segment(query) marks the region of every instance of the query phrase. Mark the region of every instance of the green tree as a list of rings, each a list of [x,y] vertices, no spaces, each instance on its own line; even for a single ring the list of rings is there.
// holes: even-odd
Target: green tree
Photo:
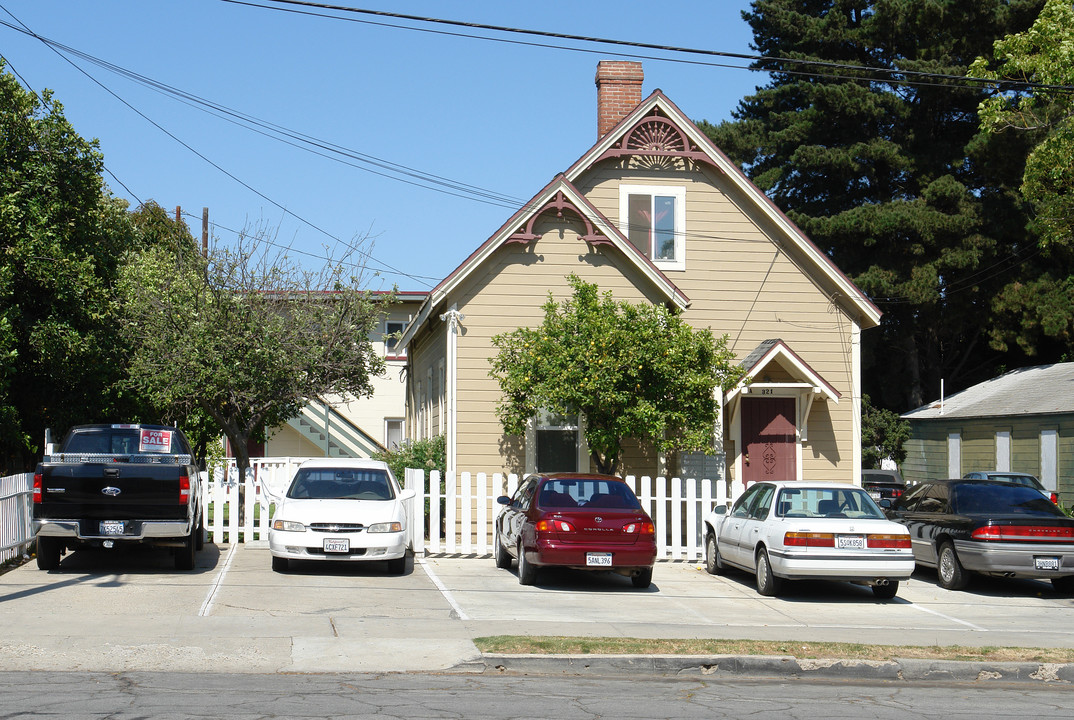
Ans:
[[[765,57],[753,66],[770,73],[771,81],[741,102],[730,122],[703,126],[709,135],[884,311],[881,327],[862,337],[866,389],[881,406],[903,409],[920,405],[947,379],[949,386],[965,385],[990,376],[996,363],[1018,361],[987,352],[987,329],[993,295],[1026,270],[1022,261],[1034,244],[1025,231],[1026,209],[1017,189],[1027,145],[980,135],[975,111],[988,89],[961,80],[917,79],[900,74],[908,70],[963,77],[970,63],[998,38],[1029,25],[1044,0],[757,0],[743,16],[753,29],[755,49]],[[779,58],[838,63],[842,66],[796,64]],[[864,68],[888,68],[892,76]]]
[[[1074,350],[1074,155],[1074,7],[1069,0],[1048,0],[1031,28],[996,41],[990,56],[978,58],[969,69],[969,75],[997,81],[992,95],[981,102],[979,112],[983,128],[999,140],[1023,135],[1035,143],[1027,158],[1021,189],[1034,208],[1034,225],[1040,235],[1042,272],[1035,278],[1011,285],[998,295],[992,306],[998,317],[991,334],[992,346],[1004,350],[1015,343],[1029,354],[1046,354],[1048,342],[1056,343],[1068,358]],[[1050,86],[1019,91],[1010,81]]]
[[[405,470],[409,468],[422,470],[427,474],[435,470],[440,471],[442,479],[446,469],[446,442],[444,436],[440,435],[435,437],[411,441],[406,441],[398,447],[374,454],[374,459],[386,462],[394,475],[401,485],[405,483]]]
[[[884,459],[890,459],[900,465],[907,455],[904,446],[910,437],[910,422],[901,419],[897,413],[873,406],[868,395],[862,397],[862,469],[879,469]]]
[[[47,426],[60,433],[72,424],[100,419],[120,402],[111,390],[123,373],[123,362],[116,363],[117,327],[109,309],[122,256],[139,241],[128,218],[125,203],[108,194],[101,176],[103,161],[96,142],[82,139],[64,117],[62,108],[46,90],[40,97],[23,89],[0,61],[0,466],[9,471],[33,466]]]
[[[156,405],[180,416],[202,410],[230,440],[242,481],[249,466],[248,442],[295,416],[309,399],[338,394],[369,397],[373,390],[370,378],[383,372],[384,364],[368,337],[393,295],[377,297],[359,288],[360,277],[350,274],[352,249],[315,272],[303,269],[282,253],[270,254],[264,233],[242,236],[234,250],[216,249],[205,259],[191,245],[169,248],[162,245],[143,252],[125,267],[123,278],[124,331],[133,348],[129,384]]]
[[[714,396],[717,388],[728,389],[742,379],[744,372],[732,363],[735,357],[726,347],[726,337],[716,341],[710,330],[695,330],[663,305],[621,303],[572,274],[568,279],[573,296],[558,305],[551,295],[543,307],[545,318],[540,328],[521,328],[492,338],[500,353],[492,359],[491,375],[498,380],[503,396],[496,410],[506,434],[523,434],[528,422],[542,410],[584,418],[585,438],[599,472],[617,473],[625,437],[650,442],[659,452],[711,449],[719,400]]]

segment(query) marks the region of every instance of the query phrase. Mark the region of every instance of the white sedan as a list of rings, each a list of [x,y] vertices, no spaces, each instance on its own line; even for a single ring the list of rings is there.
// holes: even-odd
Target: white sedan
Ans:
[[[847,483],[789,481],[755,483],[729,508],[718,506],[705,518],[706,568],[711,574],[720,574],[730,565],[755,574],[758,593],[767,596],[778,595],[783,579],[820,579],[844,581],[871,586],[876,598],[889,599],[896,595],[899,583],[909,579],[915,567],[909,532],[905,526],[889,521],[866,491]]]
[[[405,572],[407,547],[405,502],[415,496],[414,490],[401,490],[385,462],[361,459],[325,459],[309,460],[300,465],[283,499],[276,506],[268,533],[273,571],[286,572],[290,560],[388,561],[388,570],[396,575]]]

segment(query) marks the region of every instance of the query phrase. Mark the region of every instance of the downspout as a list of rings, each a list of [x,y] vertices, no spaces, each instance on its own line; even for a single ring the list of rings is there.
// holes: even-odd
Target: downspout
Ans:
[[[861,446],[862,430],[862,405],[861,326],[856,322],[852,322],[851,333],[852,373],[852,469],[852,483],[861,486],[862,450]]]
[[[447,322],[446,337],[446,386],[444,390],[446,395],[447,415],[445,444],[446,460],[446,473],[451,474],[456,473],[457,459],[457,431],[456,427],[457,413],[457,361],[458,339],[460,323],[466,317],[457,310],[457,305],[453,304],[447,312],[439,316],[441,320]]]

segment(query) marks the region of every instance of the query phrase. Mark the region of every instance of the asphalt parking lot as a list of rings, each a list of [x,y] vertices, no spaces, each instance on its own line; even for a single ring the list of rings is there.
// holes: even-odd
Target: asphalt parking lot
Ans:
[[[273,573],[266,548],[206,545],[193,572],[176,572],[166,551],[81,552],[68,555],[56,572],[41,572],[32,562],[0,576],[0,670],[150,670],[256,672],[301,672],[441,670],[480,659],[472,638],[501,634],[837,641],[907,645],[1074,647],[1074,599],[1061,597],[1043,582],[977,579],[966,592],[949,592],[937,586],[934,571],[920,570],[892,601],[877,601],[868,588],[825,582],[791,583],[780,598],[763,598],[755,592],[752,576],[734,572],[724,577],[708,576],[696,562],[658,562],[650,589],[634,590],[628,578],[569,571],[545,571],[533,587],[520,586],[514,571],[497,570],[490,557],[435,556],[419,558],[403,576],[388,575],[383,564],[305,564],[286,574]]]

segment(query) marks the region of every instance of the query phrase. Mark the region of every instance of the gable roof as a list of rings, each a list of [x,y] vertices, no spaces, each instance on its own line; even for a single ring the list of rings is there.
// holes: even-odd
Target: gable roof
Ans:
[[[877,326],[882,313],[854,283],[758,188],[746,176],[673,102],[657,89],[622,120],[566,171],[565,177],[572,182],[602,159],[632,154],[682,157],[706,163],[721,172],[766,216],[774,223],[811,264],[810,270],[820,273],[836,286],[852,307],[858,310],[863,329]]]
[[[1074,362],[1069,362],[1016,369],[966,389],[947,398],[928,404],[906,413],[901,417],[912,420],[929,420],[1008,416],[1074,413]]]
[[[780,364],[787,368],[790,373],[799,379],[799,383],[754,383],[759,385],[772,386],[810,386],[814,393],[820,393],[837,404],[842,395],[782,340],[777,338],[763,341],[738,364],[746,371],[745,378],[726,395],[729,399],[740,393],[749,394],[749,383],[754,382],[757,376],[774,361],[783,360]]]
[[[525,204],[459,266],[431,291],[413,321],[409,324],[399,341],[400,346],[406,345],[442,299],[474,273],[495,252],[505,245],[534,242],[539,237],[532,232],[535,223],[542,215],[552,212],[561,217],[569,212],[585,226],[585,233],[581,239],[591,246],[612,246],[662,293],[668,302],[680,309],[685,309],[690,303],[689,298],[646,256],[639,251],[608,218],[604,215],[561,173]]]

